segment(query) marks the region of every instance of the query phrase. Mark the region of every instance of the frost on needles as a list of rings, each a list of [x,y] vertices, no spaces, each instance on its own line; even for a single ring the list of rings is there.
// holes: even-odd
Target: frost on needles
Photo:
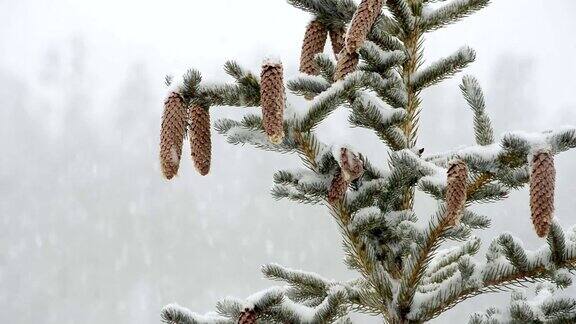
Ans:
[[[247,111],[242,119],[217,119],[213,128],[233,144],[247,144],[268,151],[300,156],[301,168],[277,170],[273,176],[272,197],[308,204],[324,205],[339,227],[346,256],[344,261],[358,276],[352,281],[331,281],[317,274],[273,264],[262,266],[263,275],[279,284],[244,299],[226,298],[216,303],[216,311],[201,315],[173,303],[162,310],[163,321],[174,324],[215,323],[351,323],[348,314],[358,312],[377,316],[387,323],[421,323],[432,319],[465,300],[482,294],[512,291],[526,283],[540,282],[534,297],[518,291],[512,293],[510,305],[470,315],[469,323],[559,323],[576,321],[576,300],[560,293],[573,282],[570,273],[576,266],[576,228],[563,229],[554,218],[554,156],[576,146],[576,128],[571,126],[539,133],[509,132],[495,136],[480,84],[473,76],[464,76],[460,88],[470,109],[476,143],[445,152],[423,152],[417,145],[422,92],[460,72],[475,60],[475,51],[465,45],[440,60],[424,65],[423,48],[425,35],[455,23],[488,5],[489,0],[361,0],[288,0],[289,4],[310,14],[311,24],[304,26],[300,74],[284,82],[282,62],[265,60],[261,71],[253,72],[230,60],[223,67],[233,80],[228,83],[205,83],[199,71],[191,69],[180,79],[172,79],[171,101],[167,101],[162,128],[161,158],[167,178],[175,176],[178,170],[183,141],[190,133],[192,154],[197,165],[210,166],[210,122],[203,112],[230,107],[245,107]],[[543,244],[536,250],[527,250],[512,233],[496,233],[492,242],[482,242],[474,233],[491,227],[490,217],[474,212],[474,205],[504,201],[512,191],[530,186],[531,218]],[[368,155],[351,148],[325,144],[316,137],[316,128],[336,109],[349,109],[348,126],[370,129],[389,155],[388,161],[371,162]],[[425,215],[416,215],[413,208],[416,189],[437,199],[438,207]],[[286,100],[285,90],[308,99],[307,107],[296,112]],[[327,55],[324,48],[329,36],[333,46]],[[478,255],[482,244],[489,246],[486,255]]]

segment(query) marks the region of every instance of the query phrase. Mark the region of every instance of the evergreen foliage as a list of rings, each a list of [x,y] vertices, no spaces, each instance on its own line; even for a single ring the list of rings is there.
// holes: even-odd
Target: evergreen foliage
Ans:
[[[236,323],[243,312],[252,312],[261,323],[352,323],[346,314],[353,311],[379,316],[387,323],[421,323],[432,319],[465,300],[481,294],[509,291],[526,283],[541,282],[553,283],[556,287],[540,286],[534,301],[519,292],[513,293],[510,305],[502,309],[493,308],[470,316],[470,323],[556,323],[576,321],[576,300],[551,293],[571,285],[570,271],[576,270],[576,230],[563,230],[557,222],[551,221],[547,240],[537,251],[529,251],[510,233],[499,234],[492,242],[485,256],[478,257],[482,241],[472,233],[490,228],[490,218],[473,211],[475,204],[503,201],[512,192],[535,180],[530,175],[533,152],[545,150],[550,158],[576,146],[576,127],[569,127],[538,133],[509,132],[498,138],[494,134],[481,87],[473,76],[464,76],[460,89],[472,111],[476,144],[446,152],[425,155],[416,145],[420,118],[421,92],[453,76],[475,60],[475,52],[466,46],[447,57],[423,67],[423,35],[454,23],[488,5],[489,0],[387,0],[358,52],[361,61],[356,70],[335,81],[336,62],[327,54],[319,53],[313,59],[315,75],[300,74],[287,82],[287,89],[294,94],[312,99],[304,113],[295,113],[287,102],[283,119],[283,139],[273,143],[265,134],[261,113],[248,113],[241,120],[222,119],[215,122],[215,129],[233,144],[247,144],[264,150],[298,155],[304,164],[300,169],[278,171],[274,174],[272,194],[276,199],[287,199],[300,203],[325,205],[340,228],[347,266],[359,273],[355,280],[342,282],[326,279],[316,274],[272,264],[261,267],[264,277],[283,283],[242,300],[228,298],[217,303],[217,312],[200,315],[176,305],[166,306],[162,312],[163,321],[176,324],[205,323]],[[388,165],[380,166],[371,162],[367,154],[357,154],[365,170],[359,178],[340,183],[346,193],[329,200],[331,184],[342,175],[341,148],[326,145],[317,138],[314,131],[334,110],[348,108],[350,126],[370,129],[389,151]],[[270,98],[263,98],[259,75],[231,61],[224,64],[225,71],[235,80],[224,84],[204,84],[199,72],[191,69],[183,78],[180,93],[186,102],[211,109],[222,106],[257,107]],[[341,30],[347,26],[359,7],[353,0],[287,0],[290,4],[309,13],[328,30]],[[415,190],[420,190],[438,201],[438,208],[425,222],[420,221],[413,209]],[[455,192],[447,173],[455,162],[460,166]],[[537,203],[547,206],[551,204],[543,194]],[[545,178],[546,186],[553,186],[553,179]]]

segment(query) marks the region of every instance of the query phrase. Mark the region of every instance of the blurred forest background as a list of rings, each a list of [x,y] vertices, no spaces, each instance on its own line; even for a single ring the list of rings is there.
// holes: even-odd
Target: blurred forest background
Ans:
[[[0,239],[0,323],[159,323],[159,308],[173,301],[199,312],[212,310],[217,299],[230,295],[243,297],[275,283],[263,280],[258,267],[268,261],[319,273],[328,278],[347,279],[355,275],[343,266],[338,231],[325,209],[274,201],[269,194],[274,169],[296,167],[299,158],[232,146],[214,133],[213,170],[207,178],[196,175],[186,149],[179,177],[170,183],[162,179],[157,156],[165,74],[195,66],[203,72],[206,80],[224,80],[221,64],[231,58],[257,72],[263,55],[281,55],[289,76],[296,74],[300,44],[308,17],[280,0],[220,1],[52,0],[0,0]],[[451,53],[465,43],[477,50],[478,60],[465,72],[476,75],[484,87],[496,133],[517,129],[536,131],[576,123],[576,60],[574,0],[494,0],[492,5],[475,16],[425,39],[428,62]],[[473,143],[472,116],[458,90],[460,76],[424,94],[420,144],[429,153]],[[542,243],[531,229],[527,190],[521,190],[504,203],[475,208],[493,219],[493,229],[482,234],[484,250],[498,231],[514,231],[531,249]],[[320,137],[327,142],[345,142],[355,146],[385,167],[386,153],[371,132],[342,127],[348,113],[343,108],[321,127]],[[575,223],[576,154],[572,151],[558,158],[557,215],[564,227]],[[438,323],[460,323],[472,312],[509,298],[508,294],[481,297],[467,302],[437,319]],[[422,220],[431,215],[434,202],[418,195],[416,208]],[[241,116],[243,109],[214,108],[211,118]],[[371,321],[359,315],[358,323]]]

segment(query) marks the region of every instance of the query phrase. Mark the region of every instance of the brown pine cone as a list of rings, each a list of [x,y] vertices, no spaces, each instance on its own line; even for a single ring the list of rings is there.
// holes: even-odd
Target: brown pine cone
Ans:
[[[373,25],[381,11],[384,1],[382,0],[362,0],[353,16],[346,38],[346,48],[348,52],[352,53],[357,51],[362,46],[368,35]]]
[[[339,201],[343,198],[347,190],[349,183],[345,180],[341,170],[339,169],[335,174],[331,182],[328,193],[328,202],[333,205]]]
[[[186,108],[182,96],[175,92],[171,92],[164,102],[164,110],[161,123],[160,144],[160,161],[163,174],[166,179],[172,179],[178,172],[182,151],[183,142],[186,132]]]
[[[253,309],[245,308],[241,313],[237,323],[240,324],[256,324],[257,322],[257,318],[256,313]]]
[[[267,61],[262,65],[261,80],[261,101],[263,120],[263,127],[270,141],[274,144],[278,144],[282,142],[284,136],[283,121],[283,116],[285,105],[285,91],[283,81],[283,68],[281,62],[275,62]]]
[[[362,175],[364,171],[363,164],[362,160],[356,156],[353,152],[346,148],[340,148],[340,156],[341,168],[344,180],[350,183],[352,181],[357,179]]]
[[[452,163],[448,170],[447,177],[446,204],[447,208],[446,213],[446,220],[449,226],[454,226],[459,225],[462,214],[466,203],[467,195],[467,180],[468,168],[464,161],[459,160],[459,161]]]
[[[530,181],[530,196],[531,218],[538,237],[546,237],[549,232],[553,217],[554,209],[555,175],[555,169],[553,157],[549,152],[541,152],[534,155],[532,162],[532,167]]]
[[[312,75],[317,75],[319,72],[318,68],[314,62],[315,55],[323,52],[327,38],[327,31],[324,25],[317,20],[313,20],[307,27],[304,38],[301,52],[300,65],[300,72]]]
[[[344,36],[346,32],[347,31],[343,28],[339,29],[330,29],[329,34],[332,46],[333,51],[336,58],[338,58],[339,53],[341,52],[345,45],[345,40]]]
[[[345,47],[339,54],[335,73],[334,74],[334,82],[343,79],[347,75],[355,71],[359,61],[359,55],[356,53],[348,53]]]
[[[193,103],[190,108],[190,146],[192,159],[197,170],[203,176],[208,174],[210,170],[211,160],[211,139],[210,118],[209,111],[201,106]]]

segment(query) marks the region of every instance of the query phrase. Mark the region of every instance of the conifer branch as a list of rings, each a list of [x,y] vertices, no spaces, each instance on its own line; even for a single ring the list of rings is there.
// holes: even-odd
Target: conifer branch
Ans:
[[[450,56],[433,63],[429,66],[417,72],[412,79],[412,85],[416,92],[431,86],[451,76],[460,71],[475,60],[476,53],[469,47],[463,47]]]
[[[313,14],[329,28],[341,28],[348,22],[351,20],[353,15],[356,10],[356,3],[352,0],[288,0],[288,3],[295,7]]]
[[[407,0],[387,0],[386,3],[387,6],[390,11],[402,30],[406,33],[410,32],[414,28],[415,19],[409,4]]]
[[[447,231],[450,225],[450,218],[446,217],[446,210],[442,205],[432,220],[425,235],[425,241],[419,245],[417,252],[414,258],[406,268],[405,272],[400,285],[398,299],[398,308],[403,317],[409,313],[417,287],[420,285],[433,256],[433,254],[442,242]]]
[[[397,37],[398,33],[396,23],[389,18],[384,15],[380,15],[373,27],[369,35],[368,34],[368,39],[386,51],[393,51],[397,50],[404,51],[406,50],[405,46],[401,40]]]
[[[425,14],[420,22],[420,28],[425,32],[432,31],[453,23],[485,7],[489,4],[490,0],[451,0],[450,2],[435,10],[429,13]]]
[[[403,122],[406,116],[405,110],[400,108],[392,109],[385,107],[367,96],[361,96],[353,102],[352,107],[353,112],[350,116],[350,122],[353,126],[362,127],[373,129],[376,133],[392,150],[396,151],[406,147],[405,140],[394,126]]]
[[[488,184],[493,180],[493,176],[491,173],[487,172],[483,172],[476,177],[473,183],[469,184],[467,188],[467,197],[473,197],[477,191],[481,189],[483,187]]]
[[[314,61],[316,65],[319,69],[320,71],[319,75],[321,75],[325,80],[331,84],[334,82],[334,75],[336,66],[335,62],[332,61],[328,55],[322,53],[315,55]]]
[[[326,91],[320,96],[316,97],[312,103],[306,114],[299,122],[299,129],[303,131],[307,131],[312,129],[322,121],[333,111],[341,105],[347,102],[348,97],[354,95],[355,91],[359,89],[362,85],[362,79],[364,75],[360,72],[356,72],[344,77],[346,78],[335,83]]]
[[[313,98],[319,94],[327,90],[331,85],[326,79],[319,76],[307,75],[301,75],[294,79],[293,79],[288,82],[287,87],[290,91],[297,95]]]
[[[378,292],[384,301],[389,300],[391,296],[386,289],[391,285],[387,285],[382,276],[386,274],[381,270],[377,270],[373,267],[375,266],[374,257],[370,257],[369,251],[365,249],[366,245],[361,243],[349,230],[349,225],[352,218],[343,200],[331,206],[331,211],[334,217],[341,228],[347,253],[353,259],[357,269],[361,272],[363,276],[369,284],[371,288]],[[311,145],[306,135],[294,129],[294,133],[300,148],[305,165],[310,166],[318,172],[319,147],[313,144]],[[379,312],[385,314],[386,311],[381,302],[378,307]],[[370,307],[365,305],[359,305],[358,307],[363,308]]]
[[[192,312],[187,309],[175,304],[171,304],[164,307],[161,312],[161,317],[163,322],[169,324],[199,324],[208,322],[218,324],[230,324],[235,323],[231,319],[215,314],[200,315]]]
[[[406,57],[403,51],[398,50],[390,52],[385,52],[378,46],[374,42],[366,41],[360,50],[360,54],[362,58],[367,64],[367,65],[363,70],[380,73],[382,74],[386,72],[393,67],[401,64],[405,61]]]
[[[482,90],[477,80],[471,76],[465,76],[462,81],[460,88],[467,102],[474,113],[474,126],[476,141],[479,145],[488,145],[494,143],[494,135],[490,119],[485,110],[485,102]]]
[[[576,270],[576,246],[573,242],[565,249],[563,254],[554,256],[554,248],[529,259],[524,251],[510,235],[506,234],[497,239],[499,247],[493,255],[487,255],[488,263],[482,267],[478,267],[476,271],[481,281],[469,286],[454,287],[447,296],[431,296],[430,300],[437,299],[432,308],[428,307],[419,315],[414,317],[425,321],[434,318],[462,301],[480,294],[507,291],[518,285],[553,279],[555,275],[555,269]],[[498,257],[503,254],[508,258],[510,262],[502,262]]]
[[[534,298],[530,299],[523,293],[519,292],[514,292],[511,297],[510,306],[504,310],[492,307],[484,313],[477,312],[470,317],[469,324],[485,324],[492,323],[496,324],[513,323],[531,323],[535,322],[554,323],[573,323],[576,319],[576,300],[568,296],[558,296],[559,290],[549,285],[539,284],[535,288],[535,294]]]

